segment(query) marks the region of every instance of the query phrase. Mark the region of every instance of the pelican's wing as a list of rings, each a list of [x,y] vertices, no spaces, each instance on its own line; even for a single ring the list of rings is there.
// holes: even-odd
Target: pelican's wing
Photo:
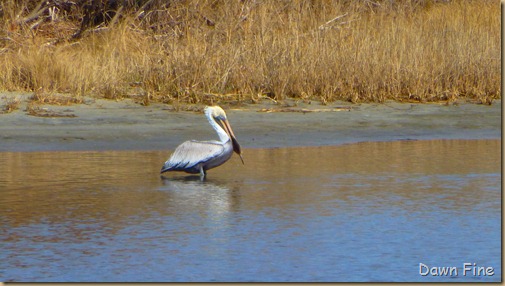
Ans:
[[[187,141],[178,146],[174,152],[165,163],[161,171],[162,172],[171,170],[178,171],[186,171],[198,173],[197,164],[208,161],[222,154],[225,149],[223,145],[217,142],[209,141],[203,141],[205,142],[191,140],[193,141]]]

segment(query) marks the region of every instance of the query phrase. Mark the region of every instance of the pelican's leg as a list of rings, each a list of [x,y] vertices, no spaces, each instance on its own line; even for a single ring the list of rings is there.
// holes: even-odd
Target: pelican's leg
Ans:
[[[200,178],[202,182],[204,180],[206,176],[206,172],[203,167],[204,166],[200,166]]]

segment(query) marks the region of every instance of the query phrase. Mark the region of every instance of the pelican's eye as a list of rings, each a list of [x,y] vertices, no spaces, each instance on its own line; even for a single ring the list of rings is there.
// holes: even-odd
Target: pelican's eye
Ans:
[[[227,120],[225,116],[221,115],[219,115],[214,118],[217,120],[223,121]]]

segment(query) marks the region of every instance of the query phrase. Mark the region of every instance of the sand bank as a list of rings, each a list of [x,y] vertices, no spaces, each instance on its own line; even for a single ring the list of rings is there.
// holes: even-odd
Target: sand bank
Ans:
[[[260,104],[244,104],[224,107],[236,135],[243,148],[268,148],[294,146],[311,146],[334,145],[366,141],[416,140],[435,139],[484,139],[501,138],[501,101],[496,101],[492,106],[463,103],[454,105],[398,103],[392,102],[384,104],[354,104],[343,102],[338,102],[327,105],[290,102],[282,104],[266,101]],[[160,103],[142,106],[128,99],[118,101],[95,99],[85,99],[83,104],[61,106],[53,105],[37,105],[39,116],[29,115],[26,109],[28,94],[19,94],[20,104],[18,109],[10,113],[0,114],[0,151],[21,151],[110,150],[172,150],[180,143],[188,139],[209,140],[217,138],[202,113],[183,111],[174,112],[172,106]],[[0,94],[1,107],[13,94]]]

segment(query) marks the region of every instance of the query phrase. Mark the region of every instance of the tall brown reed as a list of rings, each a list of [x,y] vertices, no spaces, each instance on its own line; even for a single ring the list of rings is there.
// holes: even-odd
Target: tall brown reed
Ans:
[[[112,98],[142,95],[151,100],[167,102],[204,103],[227,100],[256,101],[266,96],[276,99],[294,98],[327,102],[342,100],[357,102],[382,102],[389,99],[401,101],[443,101],[464,98],[488,103],[500,96],[500,6],[496,1],[465,0],[441,1],[316,1],[305,0],[285,1],[175,1],[168,7],[143,13],[130,13],[106,27],[90,29],[78,40],[67,41],[79,27],[79,22],[62,16],[34,27],[15,24],[21,8],[9,1],[4,4],[0,48],[0,88],[6,90],[40,90]],[[140,91],[131,86],[141,86]]]

